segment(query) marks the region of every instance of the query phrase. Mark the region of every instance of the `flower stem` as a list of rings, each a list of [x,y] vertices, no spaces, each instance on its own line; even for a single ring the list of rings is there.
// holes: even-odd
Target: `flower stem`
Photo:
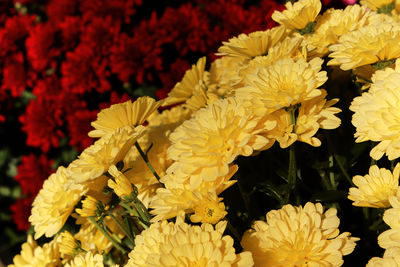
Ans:
[[[127,253],[127,252],[117,241],[112,238],[106,230],[99,225],[97,221],[95,221],[94,217],[88,217],[89,219],[102,234],[119,250],[123,253]]]
[[[125,234],[134,245],[134,239],[131,235],[131,234],[120,222],[112,213],[107,214],[116,222],[119,227]]]
[[[144,153],[140,146],[138,142],[136,140],[135,145],[135,146],[143,159],[146,163],[148,167],[151,171],[155,177],[162,186],[163,187],[165,187],[163,183],[160,181],[160,177],[159,176],[151,164],[147,156],[147,153]]]
[[[290,202],[289,201],[290,195],[291,193],[294,189],[296,184],[297,172],[296,162],[295,149],[294,145],[292,144],[289,149],[289,159],[288,178],[288,191],[286,199],[286,203]]]

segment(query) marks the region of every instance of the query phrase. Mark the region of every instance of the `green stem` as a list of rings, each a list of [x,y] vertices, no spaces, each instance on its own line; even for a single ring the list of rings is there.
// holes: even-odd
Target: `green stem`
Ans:
[[[354,188],[355,186],[355,185],[352,180],[350,176],[346,170],[345,169],[343,165],[340,160],[339,161],[335,153],[333,155],[335,160],[338,165],[340,170],[341,170],[342,173],[348,181]]]
[[[332,189],[335,190],[337,189],[337,185],[335,179],[335,175],[333,171],[332,171],[334,164],[334,156],[331,154],[329,157],[329,178],[331,186]]]
[[[288,193],[286,199],[287,204],[289,201],[290,195],[293,190],[294,190],[296,183],[296,177],[297,179],[296,170],[297,172],[296,164],[295,149],[293,144],[292,144],[289,149],[289,160],[288,179],[288,186],[289,188]]]
[[[134,217],[138,218],[138,223],[145,229],[147,229],[149,227],[148,223],[141,221],[143,220],[136,209],[132,209],[128,203],[126,203],[120,202],[120,205],[126,209],[127,211],[128,209],[129,214]]]
[[[92,223],[93,223],[98,230],[110,241],[115,247],[123,253],[126,254],[127,252],[119,243],[110,236],[108,232],[97,223],[93,217],[88,217],[91,222]]]
[[[135,145],[135,146],[143,159],[155,177],[162,186],[163,187],[165,188],[165,185],[159,180],[161,179],[151,164],[148,158],[146,153],[144,153],[140,146],[138,142],[136,140]]]
[[[236,240],[238,244],[240,244],[241,236],[238,232],[228,220],[227,222],[227,226],[230,231],[232,234],[234,238],[234,240]]]
[[[134,239],[131,235],[131,234],[120,222],[112,213],[107,214],[116,222],[119,227],[125,234],[130,240],[134,245]]]

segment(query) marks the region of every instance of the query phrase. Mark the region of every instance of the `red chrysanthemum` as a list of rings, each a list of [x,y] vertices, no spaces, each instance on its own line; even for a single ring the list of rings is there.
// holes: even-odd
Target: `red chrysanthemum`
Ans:
[[[55,60],[56,58],[61,52],[59,47],[55,46],[55,37],[56,29],[52,23],[39,23],[31,30],[30,35],[27,39],[26,42],[27,55],[31,65],[35,71],[41,72],[49,68],[55,68],[57,64]]]
[[[67,116],[69,136],[69,145],[74,146],[80,151],[82,151],[93,143],[93,139],[88,136],[88,132],[94,129],[89,125],[92,121],[96,120],[97,111],[78,110]]]
[[[25,68],[24,62],[24,58],[22,52],[11,54],[5,59],[3,72],[3,76],[1,88],[3,90],[9,90],[14,97],[19,97],[25,89],[28,82],[27,74]]]
[[[72,16],[76,14],[79,4],[80,0],[52,0],[47,2],[46,9],[46,13],[48,17],[49,21],[50,21],[55,24],[59,24],[60,23],[70,16]]]
[[[13,204],[10,207],[11,213],[12,211],[11,217],[16,225],[18,230],[22,231],[26,231],[29,229],[30,225],[28,219],[30,215],[31,205],[33,201],[34,197],[35,196],[32,196],[28,197],[19,199]]]
[[[36,196],[36,195],[42,187],[43,182],[53,171],[52,166],[55,160],[48,159],[46,155],[42,154],[39,157],[33,154],[29,154],[29,155],[21,157],[21,163],[17,167],[17,174],[15,177],[15,179],[19,184],[24,195],[31,195]]]
[[[95,90],[100,93],[103,93],[110,90],[111,86],[107,78],[110,75],[107,69],[108,63],[106,58],[103,58],[96,54],[92,47],[86,44],[81,44],[72,52],[68,52],[66,55],[66,59],[62,64],[61,68],[62,72],[62,85],[64,89],[73,93],[81,94]]]

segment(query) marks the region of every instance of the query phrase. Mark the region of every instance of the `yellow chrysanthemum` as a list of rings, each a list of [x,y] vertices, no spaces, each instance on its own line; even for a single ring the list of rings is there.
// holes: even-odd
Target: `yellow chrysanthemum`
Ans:
[[[193,185],[200,184],[204,176],[210,181],[216,178],[227,174],[229,169],[228,165],[234,161],[237,156],[241,155],[246,156],[250,156],[254,150],[260,150],[273,143],[271,140],[260,135],[260,133],[270,130],[276,125],[274,121],[265,121],[260,125],[261,120],[248,112],[241,102],[233,98],[228,98],[217,100],[206,108],[199,110],[192,119],[186,121],[181,125],[169,136],[172,144],[168,149],[168,156],[175,161],[168,169],[167,173],[178,169],[175,165],[179,165],[179,172],[186,176],[190,176],[190,183]]]
[[[320,0],[300,0],[294,3],[289,1],[285,4],[286,10],[281,11],[274,11],[271,17],[273,20],[289,29],[301,31],[301,33],[312,33],[313,31],[314,23],[320,11],[322,6]]]
[[[196,222],[215,224],[219,222],[227,214],[224,203],[222,202],[223,198],[218,198],[216,194],[209,193],[206,199],[202,198],[198,199],[201,200],[197,202],[200,204],[194,208],[194,214],[190,218],[191,222],[198,223]]]
[[[348,198],[353,201],[354,206],[368,207],[381,208],[385,208],[390,207],[389,197],[395,195],[399,186],[400,164],[397,164],[393,172],[384,168],[379,169],[377,165],[371,166],[369,170],[369,174],[362,176],[358,175],[353,177],[353,182],[358,187],[353,187],[349,189],[349,193]]]
[[[57,233],[62,227],[78,202],[88,189],[87,187],[79,184],[75,184],[68,169],[59,166],[56,173],[54,173],[44,182],[43,187],[38,194],[33,202],[31,215],[28,219],[34,227],[35,233],[35,239],[39,239],[44,233],[46,237],[51,237]]]
[[[134,129],[137,125],[142,125],[149,116],[161,105],[162,101],[158,101],[148,96],[140,97],[134,102],[130,101],[122,103],[112,105],[108,108],[101,110],[97,115],[97,120],[90,124],[96,129],[89,132],[88,135],[91,137],[102,137],[108,134],[112,134],[117,130],[124,127],[128,126]]]
[[[354,5],[349,5],[344,9],[329,9],[321,16],[317,20],[314,34],[305,36],[305,41],[314,55],[315,54],[321,57],[326,56],[329,52],[328,46],[337,43],[340,36],[344,34],[358,29],[368,24],[369,23],[369,19],[374,13],[365,7],[356,4]]]
[[[168,94],[168,98],[164,99],[163,106],[174,105],[172,104],[182,103],[188,100],[192,97],[194,92],[196,88],[199,90],[204,90],[204,86],[208,84],[208,75],[209,75],[207,71],[205,71],[206,57],[202,57],[197,61],[196,65],[192,65],[191,69],[185,72],[184,76],[181,81],[176,84],[172,90]]]
[[[117,129],[113,134],[107,135],[95,142],[95,143],[84,150],[77,159],[72,162],[68,167],[74,179],[77,183],[82,183],[90,181],[100,177],[104,173],[108,170],[110,166],[122,161],[135,142],[140,137],[144,130],[144,126],[138,126],[134,129],[128,126]]]
[[[114,179],[109,179],[108,182],[108,186],[113,189],[116,195],[121,198],[124,196],[128,196],[133,192],[133,188],[132,185],[126,176],[117,169],[115,165],[111,165],[108,171],[108,173],[115,178]]]
[[[252,255],[248,252],[243,252],[239,254],[235,254],[235,250],[233,246],[233,239],[229,236],[222,236],[226,226],[226,222],[220,222],[214,227],[210,224],[203,224],[200,226],[194,226],[184,223],[182,217],[179,217],[175,223],[165,221],[154,223],[135,238],[136,247],[129,253],[129,260],[126,267],[141,266],[189,266],[252,266],[253,264]]]
[[[8,265],[8,267],[36,267],[40,266],[53,267],[61,266],[59,250],[57,244],[54,240],[49,243],[47,243],[42,246],[38,246],[36,242],[33,239],[31,235],[28,235],[26,242],[22,244],[21,251],[19,255],[14,256],[13,260],[13,264]]]
[[[66,267],[104,267],[103,260],[103,256],[99,254],[93,254],[90,252],[85,253],[87,254],[80,254],[74,257],[72,261],[68,262],[65,266]]]
[[[360,29],[343,34],[339,39],[338,43],[330,46],[329,49],[332,53],[328,56],[332,58],[328,63],[328,65],[340,65],[341,70],[348,70],[365,65],[372,64],[376,64],[376,69],[391,64],[391,60],[393,60],[400,57],[400,48],[398,44],[400,41],[400,23],[382,23],[380,24],[375,24],[362,27]]]
[[[223,46],[219,47],[217,55],[219,55],[238,58],[241,61],[250,60],[257,56],[262,56],[268,54],[268,50],[287,36],[288,34],[284,27],[275,27],[265,31],[259,31],[253,32],[247,35],[243,33],[236,37],[231,38],[228,42],[222,42]]]
[[[321,142],[315,135],[319,129],[334,129],[340,126],[341,120],[335,115],[341,111],[341,109],[335,107],[331,107],[339,100],[335,99],[327,101],[325,98],[327,94],[325,90],[321,89],[321,95],[307,101],[302,102],[297,108],[297,111],[279,110],[271,114],[271,118],[275,118],[277,122],[277,127],[268,133],[268,137],[276,139],[282,148],[286,148],[296,141],[304,142],[316,147],[321,145]],[[291,114],[292,112],[297,113],[297,115]]]
[[[165,183],[165,188],[161,188],[157,189],[156,194],[150,203],[150,213],[155,215],[151,221],[155,222],[176,217],[179,212],[192,213],[196,211],[196,209],[209,208],[215,205],[217,206],[216,211],[209,219],[199,215],[199,209],[197,213],[198,216],[193,217],[195,221],[201,217],[204,219],[219,220],[225,215],[220,204],[221,199],[216,197],[222,192],[234,184],[237,180],[229,180],[235,174],[238,169],[237,164],[230,167],[227,175],[219,177],[213,181],[209,182],[203,182],[194,189],[189,184],[182,181],[182,177],[170,174],[162,177],[161,182]],[[204,206],[206,203],[210,203],[210,206]]]
[[[156,112],[152,114],[153,115],[148,118],[149,125],[148,123],[148,126],[159,126],[167,124],[181,124],[182,122],[190,117],[192,113],[189,109],[185,108],[182,104],[178,106],[172,107],[173,108],[163,110],[161,113]]]
[[[387,68],[383,71],[377,71],[372,77],[372,81],[371,88],[361,96],[354,98],[350,106],[350,110],[354,112],[352,119],[352,123],[356,128],[356,132],[354,136],[356,137],[356,142],[361,142],[369,140],[380,143],[371,150],[370,155],[373,159],[378,160],[385,154],[388,156],[389,160],[397,159],[400,155],[400,93],[399,89],[400,79],[400,73],[399,64],[396,64],[396,69]]]
[[[400,247],[391,247],[385,251],[383,256],[382,258],[374,257],[369,260],[366,266],[367,267],[395,267],[400,266]]]
[[[400,247],[400,190],[398,190],[395,196],[389,197],[389,201],[392,208],[386,210],[383,216],[383,220],[391,229],[385,231],[378,236],[378,243],[382,248],[387,249],[394,247]]]
[[[67,231],[65,231],[60,234],[59,252],[60,251],[62,259],[63,258],[71,258],[75,255],[77,251],[75,250],[80,247],[71,233]]]
[[[320,203],[314,204],[309,202],[303,207],[294,207],[291,205],[285,205],[281,210],[273,210],[267,213],[266,218],[266,222],[262,221],[256,221],[252,229],[246,232],[243,237],[241,243],[244,250],[252,253],[256,266],[340,266],[343,264],[343,256],[349,254],[354,250],[355,242],[360,239],[354,237],[350,237],[350,233],[346,232],[339,235],[339,231],[338,226],[340,222],[336,214],[336,209],[331,208],[324,212],[322,205]]]
[[[225,79],[230,81],[231,91],[233,94],[239,88],[246,86],[246,79],[247,75],[256,75],[259,69],[262,69],[270,67],[273,64],[283,58],[306,58],[306,53],[303,53],[303,38],[298,36],[291,36],[286,38],[268,50],[268,54],[264,56],[258,56],[251,60],[245,64],[234,65],[235,67],[234,72],[228,73],[229,77],[222,77]]]
[[[399,2],[398,0],[360,0],[360,4],[365,6],[372,10],[377,11],[380,13],[386,14],[390,15],[395,8],[398,8],[400,3]]]
[[[296,59],[290,58],[285,58],[277,61],[267,68],[260,68],[255,75],[247,75],[245,78],[246,86],[236,90],[236,96],[242,99],[246,99],[252,102],[255,107],[265,108],[271,112],[283,108],[287,108],[315,97],[321,95],[321,89],[316,89],[328,79],[325,71],[321,71],[321,66],[324,61],[320,58],[315,58],[308,62],[301,58]]]

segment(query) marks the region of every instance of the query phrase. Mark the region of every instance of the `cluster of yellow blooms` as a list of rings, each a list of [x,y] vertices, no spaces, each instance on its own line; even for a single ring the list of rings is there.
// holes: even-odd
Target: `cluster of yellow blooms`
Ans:
[[[359,239],[347,232],[339,233],[339,219],[334,208],[324,209],[321,204],[308,202],[303,206],[284,205],[281,209],[268,211],[265,220],[256,221],[240,240],[243,252],[236,254],[233,237],[223,234],[228,223],[224,218],[228,212],[220,194],[238,181],[232,178],[239,168],[235,161],[239,156],[248,157],[268,149],[276,143],[283,149],[298,141],[317,147],[322,143],[316,136],[318,129],[337,129],[342,121],[335,115],[342,110],[334,106],[338,99],[327,100],[327,91],[321,88],[329,78],[323,68],[324,58],[329,57],[328,66],[352,71],[365,91],[353,100],[349,110],[354,112],[352,122],[356,129],[356,142],[370,141],[379,142],[371,151],[370,156],[378,161],[385,153],[390,161],[400,157],[400,60],[400,4],[392,0],[365,0],[341,10],[330,9],[321,14],[321,0],[301,0],[294,3],[288,2],[284,11],[275,11],[271,18],[281,25],[268,30],[239,35],[222,44],[217,53],[220,57],[211,63],[207,71],[205,58],[200,58],[176,85],[164,100],[157,101],[149,97],[114,105],[99,112],[89,136],[98,139],[67,167],[61,167],[47,179],[34,202],[29,220],[34,228],[34,239],[30,236],[10,267],[29,266],[286,266],[339,266],[343,264],[343,256],[351,253]],[[367,175],[352,178],[356,187],[350,188],[348,197],[356,206],[387,208],[382,219],[392,228],[379,236],[379,245],[387,251],[382,258],[372,258],[367,266],[400,266],[400,193],[399,186],[400,164],[390,170],[373,165]],[[43,235],[52,240],[42,245],[35,243]],[[64,227],[68,220],[74,220],[75,227]],[[174,106],[160,112],[159,107]]]

